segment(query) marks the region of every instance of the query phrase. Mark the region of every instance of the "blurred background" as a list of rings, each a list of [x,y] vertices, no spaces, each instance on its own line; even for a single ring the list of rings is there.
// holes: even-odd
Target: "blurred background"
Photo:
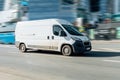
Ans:
[[[56,18],[63,19],[67,20],[76,26],[77,29],[81,32],[85,34],[92,40],[105,40],[120,39],[120,0],[0,0],[0,43],[13,43],[13,45],[15,41],[14,37],[15,39],[14,33],[16,24],[18,21],[35,20],[43,19]]]

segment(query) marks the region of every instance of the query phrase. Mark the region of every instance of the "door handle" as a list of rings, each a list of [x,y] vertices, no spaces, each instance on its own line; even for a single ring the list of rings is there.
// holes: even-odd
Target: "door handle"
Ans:
[[[52,36],[52,39],[54,39],[54,36]]]
[[[47,36],[47,39],[49,39],[49,36]]]

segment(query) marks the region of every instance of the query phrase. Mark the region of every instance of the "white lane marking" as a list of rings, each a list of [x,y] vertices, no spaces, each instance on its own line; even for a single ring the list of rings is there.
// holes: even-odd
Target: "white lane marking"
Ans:
[[[96,49],[92,49],[92,51],[102,51],[97,49]]]
[[[101,48],[97,49],[92,49],[92,51],[107,51],[116,52],[120,52],[120,50],[108,48]]]
[[[100,48],[102,49],[115,52],[120,52],[120,50],[113,49],[109,48]]]
[[[5,47],[10,48],[17,48],[13,45],[0,45],[0,47],[5,48]]]
[[[120,63],[120,60],[104,60],[102,61],[108,62],[119,63]]]
[[[13,53],[17,53],[18,52],[13,52],[11,51],[6,53],[11,53],[9,54]]]

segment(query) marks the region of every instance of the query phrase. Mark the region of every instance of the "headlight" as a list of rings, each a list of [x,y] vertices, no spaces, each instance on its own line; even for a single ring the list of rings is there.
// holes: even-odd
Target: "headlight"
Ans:
[[[71,37],[72,39],[76,41],[77,40],[81,41],[81,39],[76,37]]]

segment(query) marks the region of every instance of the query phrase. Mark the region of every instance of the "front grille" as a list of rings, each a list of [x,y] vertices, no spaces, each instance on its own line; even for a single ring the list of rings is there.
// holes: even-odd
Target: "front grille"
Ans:
[[[76,41],[74,44],[79,47],[83,46],[82,42],[80,41]]]
[[[84,45],[90,45],[90,42],[84,42]]]

